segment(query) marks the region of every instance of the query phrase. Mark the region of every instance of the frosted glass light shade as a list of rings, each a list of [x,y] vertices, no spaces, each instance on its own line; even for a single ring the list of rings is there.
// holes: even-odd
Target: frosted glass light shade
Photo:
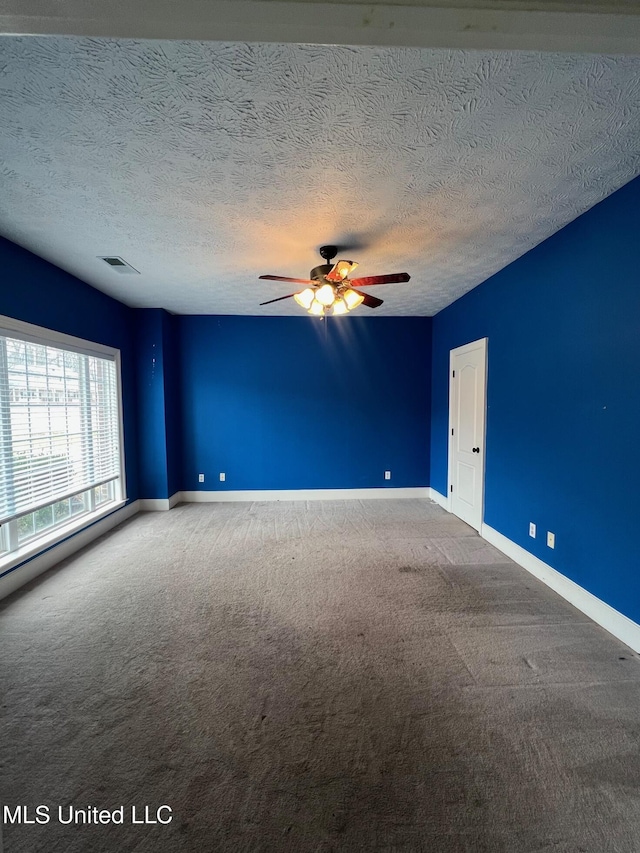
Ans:
[[[317,316],[324,314],[324,309],[325,311],[324,305],[314,298],[308,310],[308,313]]]
[[[337,298],[333,305],[333,315],[342,315],[347,314],[349,310],[346,304],[343,299]]]
[[[325,306],[329,306],[335,301],[335,293],[333,287],[329,284],[324,284],[315,293],[316,300]]]
[[[364,300],[364,296],[351,289],[347,289],[343,295],[344,302],[346,303],[348,309],[351,310],[356,307],[360,305]]]
[[[299,293],[294,294],[294,300],[302,307],[308,310],[313,302],[315,296],[313,288],[307,288]]]

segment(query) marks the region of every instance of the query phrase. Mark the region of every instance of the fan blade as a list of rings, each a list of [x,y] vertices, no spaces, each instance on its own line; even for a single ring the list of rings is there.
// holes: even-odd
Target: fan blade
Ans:
[[[393,283],[406,282],[410,280],[410,275],[406,273],[399,273],[395,274],[382,275],[358,278],[349,280],[349,284],[353,286],[360,287]]]
[[[359,265],[358,264],[347,260],[341,260],[336,262],[331,271],[325,276],[328,281],[340,283]]]
[[[318,283],[309,279],[293,278],[271,275],[261,275],[259,279],[275,281],[280,281],[312,285]]]
[[[363,305],[372,308],[378,307],[383,304],[383,300],[369,294],[356,290],[354,291],[363,297]]]
[[[290,298],[296,295],[297,294],[293,293],[285,296],[280,297],[266,301],[267,302],[260,303],[261,306],[269,304],[289,298]]]

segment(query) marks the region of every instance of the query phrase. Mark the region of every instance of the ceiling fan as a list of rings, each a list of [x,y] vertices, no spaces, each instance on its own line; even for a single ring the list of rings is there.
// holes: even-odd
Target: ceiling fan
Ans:
[[[339,260],[334,264],[330,263],[339,250],[336,246],[321,246],[319,252],[325,263],[311,270],[309,279],[292,278],[273,275],[261,275],[260,279],[289,282],[307,286],[302,290],[260,303],[265,305],[293,297],[297,303],[311,314],[322,317],[330,313],[334,315],[343,315],[361,304],[371,308],[376,308],[383,304],[383,300],[359,290],[364,287],[410,281],[410,276],[406,273],[400,273],[349,279],[349,274],[359,265],[349,260]]]

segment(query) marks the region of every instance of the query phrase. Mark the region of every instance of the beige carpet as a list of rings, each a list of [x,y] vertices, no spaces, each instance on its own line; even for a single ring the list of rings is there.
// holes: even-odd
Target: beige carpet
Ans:
[[[6,805],[50,806],[48,825],[4,825],[4,853],[161,853],[177,851],[252,853],[359,851],[638,853],[640,849],[640,668],[637,656],[479,538],[469,527],[426,500],[183,505],[167,513],[139,515],[0,605],[1,750],[0,795]],[[124,825],[60,825],[57,808],[123,808]],[[166,803],[174,816],[168,825],[131,825],[131,806],[141,815]]]

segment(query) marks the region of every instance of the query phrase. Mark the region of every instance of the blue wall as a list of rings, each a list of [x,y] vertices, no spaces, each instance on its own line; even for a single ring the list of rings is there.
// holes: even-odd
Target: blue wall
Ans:
[[[183,462],[182,490],[293,489],[427,486],[429,481],[430,318],[380,318],[346,317],[322,321],[307,317],[283,318],[180,316]],[[392,480],[384,482],[384,469],[392,470]],[[226,472],[226,483],[219,483],[219,472]],[[205,473],[205,484],[198,484],[198,473]]]
[[[127,490],[130,501],[138,498],[137,443],[135,392],[136,383],[134,349],[135,331],[131,309],[60,269],[5,239],[0,238],[0,314],[113,347],[121,349],[123,393],[125,457]]]
[[[138,459],[140,490],[141,497],[148,499],[168,498],[167,449],[165,410],[165,358],[163,334],[163,309],[135,309],[136,323],[136,362],[137,384],[136,414],[138,425]]]
[[[484,336],[488,336],[488,367],[485,507],[485,522],[633,619],[640,622],[640,598],[638,592],[638,531],[640,512],[638,445],[640,430],[640,283],[637,272],[640,267],[640,179],[635,180],[436,316],[433,320],[431,486],[444,495],[447,491],[448,350]],[[556,550],[546,547],[546,530],[556,533]],[[527,536],[530,520],[538,524],[538,539]]]
[[[181,390],[179,384],[179,371],[180,355],[177,338],[177,318],[160,309],[146,309],[134,309],[136,324],[137,419],[138,423],[138,455],[140,494],[143,499],[166,499],[181,489]]]
[[[162,325],[164,360],[164,390],[168,497],[181,489],[182,471],[182,392],[180,382],[180,373],[181,355],[178,335],[179,325],[179,318],[164,311],[162,311]]]

